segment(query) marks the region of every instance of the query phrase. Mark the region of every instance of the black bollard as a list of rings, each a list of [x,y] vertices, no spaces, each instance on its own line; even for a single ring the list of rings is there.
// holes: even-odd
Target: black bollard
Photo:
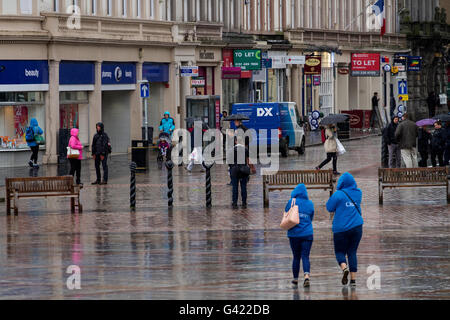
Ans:
[[[168,204],[169,208],[172,208],[173,206],[173,180],[172,169],[174,168],[174,164],[172,160],[170,160],[165,163],[165,164],[168,171]]]
[[[130,165],[131,176],[130,179],[130,207],[132,211],[135,211],[136,209],[136,170],[137,166],[135,162],[132,162]]]
[[[381,167],[384,168],[389,168],[389,154],[388,147],[386,139],[387,129],[387,127],[385,127],[382,131],[382,137],[381,142],[382,140],[381,147]]]
[[[211,181],[211,176],[210,169],[213,167],[214,163],[212,165],[208,165],[204,162],[203,161],[203,166],[206,170],[206,206],[207,208],[211,208],[212,206],[212,200]]]

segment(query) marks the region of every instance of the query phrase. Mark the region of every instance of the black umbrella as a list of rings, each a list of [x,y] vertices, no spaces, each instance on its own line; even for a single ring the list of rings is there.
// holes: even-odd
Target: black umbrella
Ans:
[[[346,114],[334,114],[326,117],[321,120],[320,125],[328,125],[335,124],[343,122],[346,122],[349,118],[350,116]]]
[[[234,114],[222,120],[227,121],[241,121],[250,120],[250,118],[242,114]]]
[[[440,114],[442,115],[438,115],[432,118],[436,120],[442,120],[440,121],[446,122],[450,121],[450,114]]]

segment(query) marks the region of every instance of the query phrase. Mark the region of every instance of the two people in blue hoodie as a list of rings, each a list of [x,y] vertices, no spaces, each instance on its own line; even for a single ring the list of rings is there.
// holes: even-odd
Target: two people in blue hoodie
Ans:
[[[300,261],[302,259],[304,276],[304,287],[310,287],[310,262],[309,258],[313,240],[313,228],[312,223],[314,216],[314,206],[313,202],[309,200],[307,190],[305,184],[299,184],[293,191],[291,194],[291,200],[286,205],[285,211],[288,212],[293,205],[298,206],[299,212],[300,223],[296,226],[288,230],[287,235],[289,239],[293,255],[293,261],[292,265],[293,279],[292,283],[296,285],[298,284],[298,280],[300,268]]]
[[[36,135],[43,135],[43,130],[39,127],[37,119],[33,118],[30,120],[30,124],[27,129],[26,136],[27,144],[30,148],[32,153],[29,162],[29,166],[32,167],[38,168],[38,160],[39,146],[36,141],[35,138]]]
[[[337,185],[337,190],[327,202],[326,207],[329,212],[335,213],[332,225],[335,255],[338,263],[341,268],[343,273],[342,280],[342,285],[347,285],[349,272],[351,275],[350,286],[356,286],[357,258],[357,250],[362,237],[363,229],[362,227],[364,222],[361,213],[362,192],[357,186],[355,179],[350,173],[346,172],[340,178]]]
[[[328,212],[335,212],[332,226],[335,255],[338,263],[341,268],[343,273],[342,284],[347,285],[349,272],[351,275],[351,286],[356,286],[357,258],[357,250],[362,237],[362,233],[363,219],[361,215],[361,211],[362,191],[358,188],[354,177],[349,173],[344,173],[339,180],[337,186],[337,191],[331,196],[326,205]],[[309,258],[313,240],[313,229],[312,222],[314,218],[314,206],[313,202],[309,200],[306,188],[304,184],[299,184],[294,190],[291,195],[291,199],[286,205],[285,211],[288,212],[293,204],[294,200],[299,209],[300,224],[288,230],[287,234],[293,254],[293,261],[292,268],[294,279],[291,283],[298,284],[298,278],[300,267],[300,261],[302,259],[304,275],[304,287],[310,287],[310,262]]]

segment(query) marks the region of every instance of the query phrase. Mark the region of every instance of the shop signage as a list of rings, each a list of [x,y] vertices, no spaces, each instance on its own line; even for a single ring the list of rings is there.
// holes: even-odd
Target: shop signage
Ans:
[[[399,73],[400,72],[405,72],[408,70],[406,69],[407,63],[407,57],[402,57],[404,58],[395,58],[394,61],[394,66],[397,67]]]
[[[320,86],[321,84],[321,76],[319,75],[314,75],[313,78],[313,85],[316,86]]]
[[[348,75],[349,73],[349,68],[339,68],[338,71],[339,74],[342,75]]]
[[[161,63],[144,63],[143,68],[143,73],[142,78],[151,82],[155,83],[159,82],[168,83],[169,81],[169,64]]]
[[[409,56],[408,59],[408,71],[421,71],[422,61],[422,57],[418,56]]]
[[[102,65],[102,73],[101,71],[102,83],[104,85],[130,84],[136,84],[136,65],[133,63],[124,63],[104,62]]]
[[[49,74],[48,61],[44,60],[0,60],[0,85],[28,85],[49,84]]]
[[[205,60],[214,60],[215,58],[214,52],[208,52],[205,50],[201,51],[200,51],[199,55],[200,59]]]
[[[304,56],[287,56],[285,57],[284,58],[284,63],[287,64],[300,65],[304,65],[306,61],[306,57]]]
[[[222,70],[222,79],[240,79],[241,77],[241,68],[239,67],[223,67]]]
[[[286,64],[284,62],[284,57],[282,56],[275,56],[271,58],[272,62],[272,69],[284,69],[286,68]]]
[[[305,60],[304,74],[309,75],[320,75],[321,73],[321,56],[307,56]]]
[[[181,66],[180,69],[180,75],[183,77],[197,77],[199,74],[199,70],[198,66]]]
[[[59,77],[60,85],[90,85],[95,84],[95,67],[94,63],[90,62],[66,61],[62,61],[60,64]]]
[[[262,68],[265,69],[271,69],[272,67],[272,59],[267,58],[263,58],[262,61]]]
[[[357,128],[362,129],[364,124],[364,115],[365,111],[363,110],[352,110],[350,111],[342,111],[342,113],[351,115],[350,116],[350,127],[353,128]]]
[[[244,71],[257,70],[261,70],[261,54],[262,56],[261,50],[234,50],[234,66],[236,67],[240,67]]]
[[[380,76],[380,54],[364,53],[353,53],[351,59],[351,64],[352,68],[351,71],[351,75],[356,77],[360,76],[361,77],[376,77]]]
[[[203,77],[198,77],[196,78],[192,78],[191,81],[191,86],[194,87],[204,87],[206,83],[205,78]]]

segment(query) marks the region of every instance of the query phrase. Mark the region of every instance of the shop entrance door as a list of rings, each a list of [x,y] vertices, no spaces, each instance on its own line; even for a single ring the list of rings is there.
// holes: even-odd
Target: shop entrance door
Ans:
[[[187,113],[186,111],[187,118],[196,118],[201,119],[208,124],[209,128],[216,128],[216,123],[217,117],[220,112],[220,96],[187,96],[186,99]]]
[[[131,93],[127,91],[107,91],[102,93],[102,120],[105,127],[105,131],[108,135],[111,141],[112,147],[114,153],[127,153],[130,146],[131,148],[130,133],[130,103]]]
[[[333,68],[322,68],[321,75],[321,81],[319,95],[320,105],[321,105],[320,109],[324,114],[324,116],[328,116],[331,113],[333,113],[333,109],[334,99],[333,100],[334,85]]]

